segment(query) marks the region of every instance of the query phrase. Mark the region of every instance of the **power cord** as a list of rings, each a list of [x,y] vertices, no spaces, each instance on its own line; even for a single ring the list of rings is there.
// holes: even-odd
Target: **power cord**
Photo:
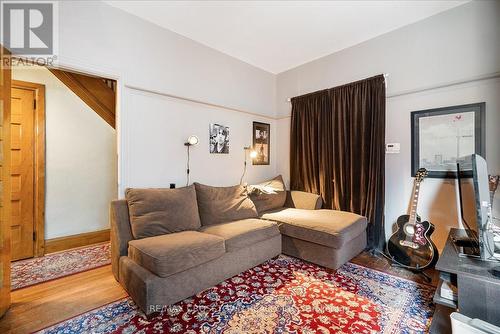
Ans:
[[[186,187],[189,186],[190,178],[190,145],[187,145],[187,176],[187,180]]]
[[[246,154],[245,152],[245,156],[244,167],[243,173],[240,179],[240,184],[242,184],[244,176],[245,176],[247,167]]]

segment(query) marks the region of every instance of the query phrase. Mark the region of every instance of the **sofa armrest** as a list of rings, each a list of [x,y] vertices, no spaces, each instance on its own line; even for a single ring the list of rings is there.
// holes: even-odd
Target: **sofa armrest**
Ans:
[[[129,216],[128,205],[126,200],[113,200],[110,205],[110,230],[111,252],[112,271],[116,279],[119,280],[119,261],[121,256],[128,256],[128,242],[134,239],[132,233],[130,225]]]
[[[287,191],[287,196],[285,204],[285,207],[302,209],[315,210],[322,208],[322,199],[319,195],[311,193],[300,191],[295,191]]]

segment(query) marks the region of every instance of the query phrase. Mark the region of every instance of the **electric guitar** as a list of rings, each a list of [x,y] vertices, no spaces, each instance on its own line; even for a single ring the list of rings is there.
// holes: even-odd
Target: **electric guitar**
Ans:
[[[427,221],[422,222],[420,218],[417,214],[417,207],[421,183],[428,173],[424,167],[417,171],[415,178],[411,200],[410,211],[410,215],[401,215],[396,221],[397,229],[390,238],[387,244],[387,251],[394,262],[410,270],[422,270],[435,264],[438,259],[438,252],[436,247],[430,238],[434,230],[434,225]]]

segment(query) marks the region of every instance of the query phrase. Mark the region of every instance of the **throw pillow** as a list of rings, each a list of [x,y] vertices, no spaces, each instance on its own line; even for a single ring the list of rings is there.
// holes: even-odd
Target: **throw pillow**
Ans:
[[[286,199],[286,191],[284,183],[281,175],[280,175],[272,179],[255,185],[250,185],[248,189],[250,198],[254,203],[260,215],[263,212],[280,208],[284,206]]]
[[[171,233],[189,230],[196,230],[201,227],[196,198],[196,192],[194,186],[173,189],[165,189],[161,188],[151,189],[127,189],[125,194],[129,209],[131,228],[134,238],[138,239]]]
[[[199,212],[202,226],[210,225],[250,218],[254,218],[258,216],[256,208],[254,204],[248,196],[246,187],[239,185],[227,187],[216,187],[205,185],[198,183],[194,183],[196,190]]]

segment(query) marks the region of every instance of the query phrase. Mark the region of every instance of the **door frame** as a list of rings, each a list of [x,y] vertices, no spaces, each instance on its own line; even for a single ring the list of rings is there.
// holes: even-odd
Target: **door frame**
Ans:
[[[0,318],[6,313],[10,306],[11,302],[11,215],[10,205],[11,207],[10,194],[11,190],[10,185],[11,172],[10,163],[10,155],[3,152],[9,152],[11,147],[10,140],[10,119],[11,87],[11,70],[9,66],[4,65],[10,62],[11,53],[0,44],[0,122],[2,122],[0,136],[0,153],[0,165],[1,169],[0,184],[0,287]]]
[[[11,89],[14,88],[28,90],[34,92],[36,104],[35,108],[34,127],[34,183],[35,187],[34,192],[34,226],[33,257],[44,256],[45,242],[44,232],[45,228],[45,147],[46,143],[45,112],[45,85],[36,83],[18,80],[11,80]]]

